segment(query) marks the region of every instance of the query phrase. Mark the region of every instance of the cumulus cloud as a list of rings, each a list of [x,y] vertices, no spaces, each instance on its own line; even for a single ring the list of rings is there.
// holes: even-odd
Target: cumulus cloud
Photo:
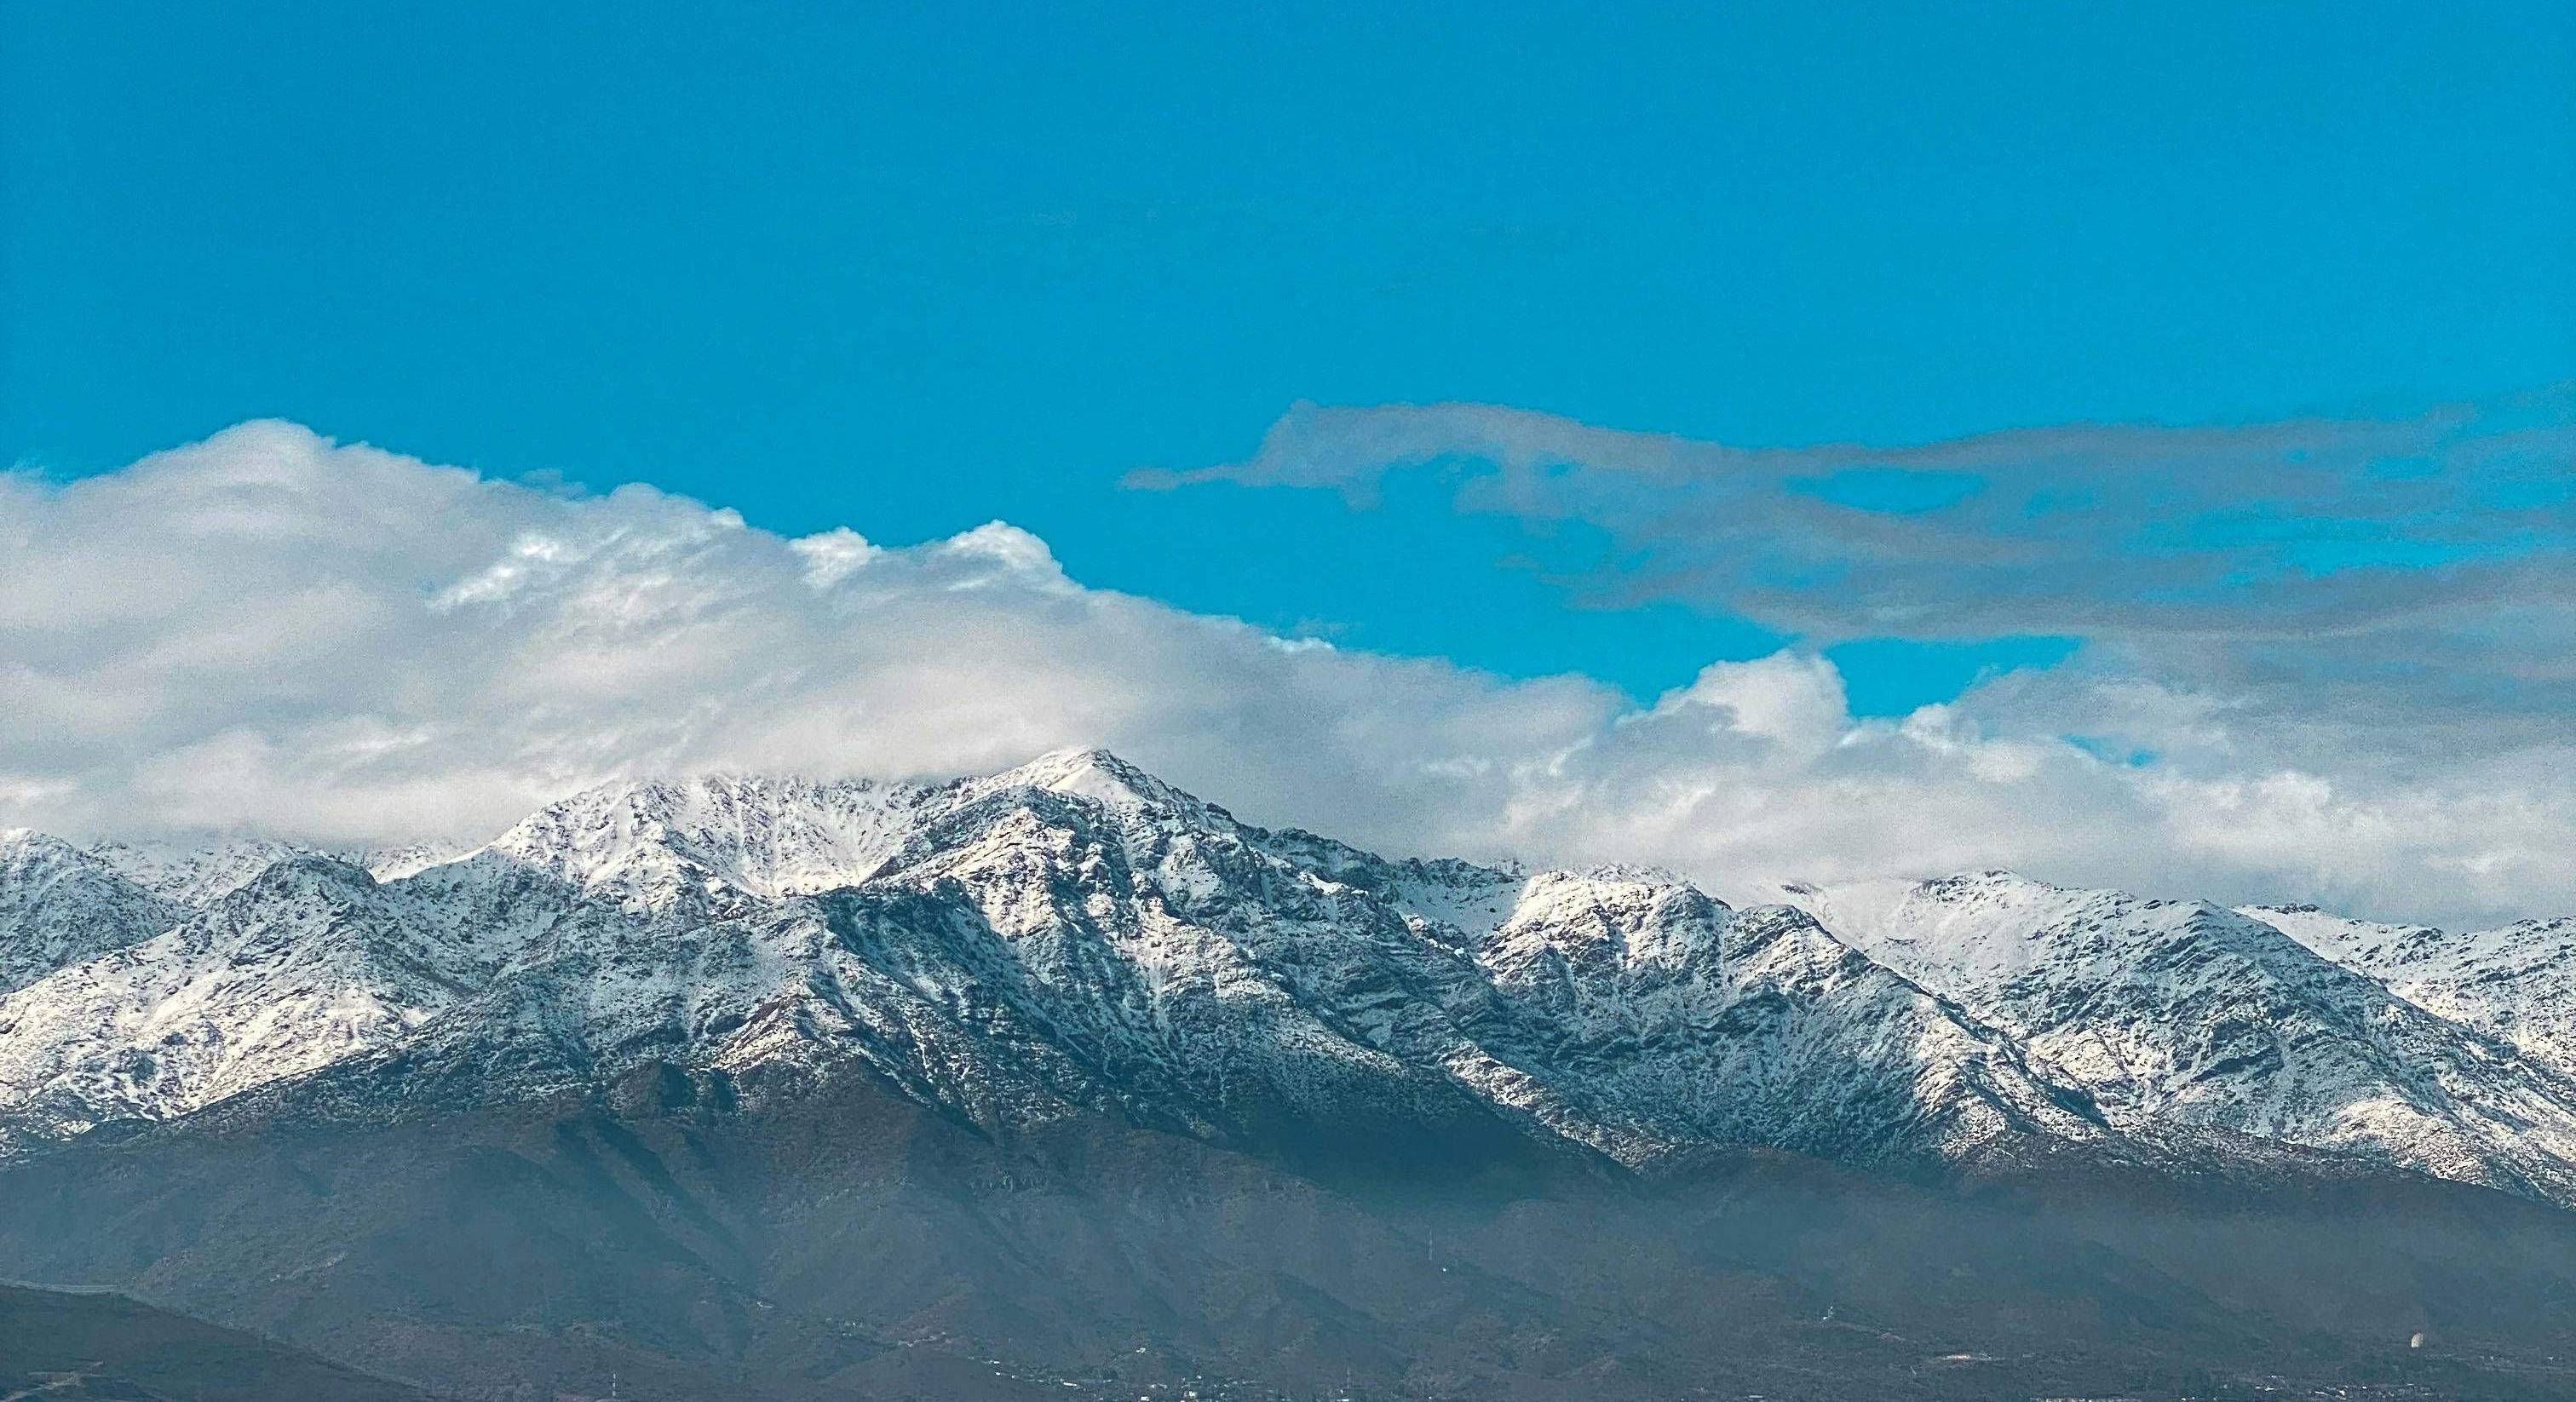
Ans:
[[[633,485],[604,495],[560,495],[259,422],[105,475],[54,486],[23,475],[0,480],[0,821],[93,831],[255,825],[333,840],[390,840],[496,825],[568,789],[608,777],[721,767],[919,776],[1001,767],[1060,744],[1113,743],[1219,794],[1327,816],[1399,745],[1412,768],[1471,772],[1493,753],[1558,750],[1601,724],[1617,703],[1609,690],[1574,678],[1513,684],[1431,662],[1344,653],[1072,582],[1038,538],[999,521],[917,548],[881,549],[847,528],[794,540],[748,527],[736,514]]]
[[[2013,674],[1900,720],[1854,719],[1833,664],[1807,650],[1716,666],[1643,708],[1580,676],[1512,682],[1440,661],[1355,652],[1080,584],[1037,538],[1000,522],[924,546],[882,548],[851,527],[791,540],[716,508],[635,485],[597,496],[543,490],[259,422],[92,479],[0,479],[0,822],[88,834],[253,827],[324,842],[387,842],[492,831],[560,793],[606,778],[721,768],[920,777],[993,769],[1061,744],[1106,744],[1259,822],[1299,824],[1391,851],[1670,864],[1734,899],[1767,897],[1779,882],[2015,865],[2043,877],[2231,899],[2325,897],[2375,914],[2458,917],[2576,908],[2576,808],[2565,795],[2567,747],[2548,732],[2515,730],[2448,765],[2391,766],[2351,740],[2379,722],[2347,714],[2341,740],[2278,705],[2249,636],[2222,640],[2234,671],[2159,677],[2101,648],[2062,668]]]

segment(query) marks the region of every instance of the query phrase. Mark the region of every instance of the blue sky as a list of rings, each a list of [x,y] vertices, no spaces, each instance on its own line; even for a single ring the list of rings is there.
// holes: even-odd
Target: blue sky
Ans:
[[[1634,542],[1591,521],[1455,511],[1449,481],[1405,476],[1365,511],[1330,493],[1223,482],[1171,493],[1121,489],[1126,472],[1244,461],[1291,404],[1487,403],[1731,445],[1910,444],[2017,427],[2405,414],[2576,379],[2576,13],[2561,5],[1687,7],[1265,7],[1260,15],[1041,7],[280,6],[12,6],[0,84],[0,455],[60,478],[102,471],[247,418],[273,416],[495,475],[654,482],[792,536],[843,524],[898,545],[1005,518],[1045,538],[1074,579],[1363,647],[1443,656],[1518,676],[1576,669],[1649,697],[1716,660],[1769,654],[1793,630],[1687,591],[1639,594],[1615,608],[1556,579],[1617,569]],[[1834,648],[1857,710],[1888,713],[1952,694],[1985,667],[2064,656],[2063,632],[2006,621],[1939,643],[1859,636]]]

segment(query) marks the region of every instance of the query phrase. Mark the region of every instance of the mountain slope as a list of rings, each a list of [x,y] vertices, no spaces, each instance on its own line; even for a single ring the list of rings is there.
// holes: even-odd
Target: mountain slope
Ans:
[[[210,1325],[111,1295],[63,1293],[0,1285],[0,1397],[40,1399],[44,1402],[425,1402],[430,1394],[362,1374],[254,1335]]]
[[[1590,1115],[1649,1138],[1652,1148],[1612,1147],[1615,1156],[1638,1163],[1697,1144],[1765,1144],[1861,1163],[1909,1153],[1956,1161],[2013,1134],[2089,1140],[2101,1124],[2081,1095],[2036,1077],[2010,1042],[1833,937],[1804,913],[1783,906],[1736,911],[1671,878],[1629,873],[1546,873],[1526,883],[1508,917],[1481,939],[1477,956],[1517,1015],[1501,1034],[1510,1048]]]
[[[2441,1398],[2556,1398],[2576,1377],[2549,1359],[2576,1353],[2576,1219],[2529,1203],[2411,1176],[2254,1175],[2177,1192],[2149,1178],[2064,1176],[1958,1192],[1766,1153],[1714,1158],[1655,1184],[1562,1162],[1509,1173],[1322,1183],[1264,1159],[1092,1113],[997,1138],[868,1076],[821,1084],[772,1068],[731,1075],[652,1065],[540,1100],[491,1101],[437,1082],[441,1069],[357,1062],[237,1099],[187,1120],[0,1166],[0,1268],[72,1285],[112,1286],[476,1397],[603,1396],[610,1374],[643,1399],[1022,1396],[1033,1379],[1058,1397],[1341,1395],[1420,1398],[1954,1399],[2005,1396],[2249,1396],[2396,1381]],[[413,1114],[378,1113],[396,1095],[418,1096]]]
[[[134,944],[176,923],[184,912],[180,905],[152,894],[95,857],[57,839],[24,830],[0,831],[0,995],[89,957]]]
[[[573,907],[568,896],[518,872],[478,861],[454,864],[384,887],[361,869],[324,856],[287,857],[161,934],[67,966],[0,999],[0,1150],[79,1133],[108,1121],[166,1118],[399,1040],[490,980],[502,962]]]
[[[1992,871],[1919,884],[1871,907],[1841,904],[1846,933],[1878,960],[1951,997],[2023,1044],[2034,1065],[2085,1087],[2117,1124],[2139,1130],[2170,1124],[2369,1153],[2437,1175],[2563,1201],[2576,1200],[2576,1083],[2483,1034],[2430,1013],[2256,919],[2202,903],[2147,900],[2117,892],[2067,890]],[[1837,902],[1825,895],[1815,901],[1833,917]]]
[[[2400,997],[2437,1014],[2489,1032],[2564,1073],[2576,1075],[2576,918],[2526,920],[2495,929],[2465,932],[2351,920],[2301,905],[2246,907],[2241,913],[2279,929],[2325,957],[2378,978]]]

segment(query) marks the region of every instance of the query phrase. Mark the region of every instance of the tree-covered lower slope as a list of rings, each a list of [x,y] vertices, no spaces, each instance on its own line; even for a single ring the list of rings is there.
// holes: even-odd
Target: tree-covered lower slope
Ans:
[[[0,1169],[0,1266],[65,1284],[123,1290],[469,1398],[623,1397],[773,1399],[1179,1396],[1535,1398],[1960,1398],[2026,1395],[2259,1396],[2264,1388],[2415,1387],[2382,1395],[2538,1399],[2576,1391],[2576,1216],[2491,1191],[2380,1171],[2263,1170],[2236,1153],[2146,1167],[2074,1157],[2003,1166],[1975,1179],[1910,1180],[1767,1151],[1720,1154],[1650,1179],[1603,1157],[1541,1149],[1511,1133],[1316,1147],[1299,1169],[1099,1115],[1001,1137],[865,1079],[831,1082],[650,1068],[538,1102],[480,1103],[471,1085],[428,1086],[417,1067],[400,1097],[350,1072],[110,1142],[95,1137]]]
[[[40,1402],[428,1402],[428,1395],[414,1388],[368,1376],[279,1342],[157,1309],[117,1295],[0,1286],[0,1397]]]

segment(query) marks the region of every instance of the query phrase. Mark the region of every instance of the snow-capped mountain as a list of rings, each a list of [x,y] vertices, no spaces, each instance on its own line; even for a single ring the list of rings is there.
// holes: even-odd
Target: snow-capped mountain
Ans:
[[[322,857],[363,868],[380,879],[394,879],[454,860],[474,850],[475,843],[429,842],[382,850],[333,850],[304,843],[237,833],[196,841],[161,838],[140,841],[113,839],[88,846],[85,853],[146,890],[186,906],[203,907],[250,883],[276,864],[296,857]]]
[[[832,889],[860,882],[893,856],[919,821],[917,810],[934,801],[934,792],[861,780],[833,783],[716,775],[679,782],[607,786],[548,807],[511,828],[486,849],[546,871],[589,893],[641,911],[699,910]]]
[[[0,1146],[75,1134],[109,1121],[164,1119],[193,1111],[232,1095],[392,1044],[481,987],[544,926],[560,918],[573,903],[520,869],[470,860],[387,888],[358,866],[298,852],[155,934],[67,966],[0,999]]]
[[[630,1048],[691,1047],[706,1065],[859,1064],[969,1118],[998,1125],[1106,1107],[1154,1124],[1250,1143],[1306,1142],[1365,1123],[1439,1124],[1488,1114],[1639,1166],[1711,1142],[1777,1144],[1870,1157],[1966,1153],[1996,1136],[2045,1124],[2071,1136],[2089,1133],[2078,1098],[2033,1080],[2008,1046],[1788,910],[1736,913],[1673,878],[1619,871],[1537,875],[1457,863],[1390,862],[1307,834],[1259,831],[1106,755],[1084,751],[936,790],[724,780],[593,792],[528,820],[493,845],[625,911],[640,927],[591,927],[591,944],[552,940],[431,1040],[465,1058],[507,1026],[558,1056],[576,1042],[599,1070]]]
[[[23,830],[0,830],[0,995],[80,961],[143,940],[181,918],[182,907],[139,886],[96,857],[59,840]]]
[[[109,840],[87,848],[88,854],[135,884],[165,898],[190,907],[202,907],[246,885],[279,862],[302,856],[326,856],[356,862],[354,854],[332,853],[303,844],[255,836],[233,834],[199,843],[167,840]]]
[[[859,1075],[998,1135],[1095,1114],[1291,1159],[1503,1135],[1532,1148],[1656,1170],[1724,1146],[1786,1149],[1853,1163],[1968,1163],[2023,1147],[2120,1146],[2173,1128],[2343,1152],[2560,1202],[2576,1202],[2576,1083],[2511,1028],[2541,1022],[2542,1002],[2472,1004],[2482,968],[2464,957],[2440,965],[2450,1001],[2408,991],[2406,964],[2359,937],[2282,931],[2287,916],[2052,888],[1997,872],[1874,890],[1793,892],[1797,904],[1736,910],[1670,874],[1627,869],[1546,872],[1378,856],[1309,833],[1260,829],[1100,751],[1065,751],[1000,774],[933,786],[729,776],[605,786],[547,807],[476,850],[346,857],[240,840],[202,854],[14,835],[0,851],[0,969],[25,971],[0,998],[0,1152],[24,1151],[117,1121],[166,1120],[335,1067],[412,1068],[506,1097],[594,1083],[652,1061],[730,1075],[769,1067],[820,1080]],[[2499,946],[2532,954],[2507,971],[2545,970],[2541,937]]]
[[[1943,1156],[1961,1158],[2014,1133],[2091,1139],[2100,1125],[2081,1095],[2035,1074],[2011,1042],[1834,937],[1804,913],[1784,906],[1735,911],[1681,882],[1649,873],[1544,873],[1521,886],[1507,918],[1477,940],[1477,959],[1515,1013],[1512,1044],[1596,1121],[1622,1126],[1668,1153],[1703,1144],[1760,1143],[1864,1162],[1895,1146],[1927,1145]]]
[[[2457,932],[2424,926],[2382,924],[2338,917],[2308,905],[2247,907],[2242,913],[2283,931],[2322,956],[2380,979],[2397,995],[2433,1013],[2481,1029],[2510,1042],[2525,1055],[2576,1075],[2576,918],[2534,919],[2483,931]]]
[[[2067,890],[1989,870],[1836,901],[1829,895],[1815,901],[1869,955],[1952,998],[2023,1046],[2037,1069],[2087,1090],[2117,1125],[2136,1130],[2163,1124],[2203,1127],[2298,1145],[2364,1150],[2439,1176],[2567,1200],[2576,1196],[2576,1083],[2477,1028],[2443,1018],[2251,916],[2199,902],[2142,899],[2117,891]]]

